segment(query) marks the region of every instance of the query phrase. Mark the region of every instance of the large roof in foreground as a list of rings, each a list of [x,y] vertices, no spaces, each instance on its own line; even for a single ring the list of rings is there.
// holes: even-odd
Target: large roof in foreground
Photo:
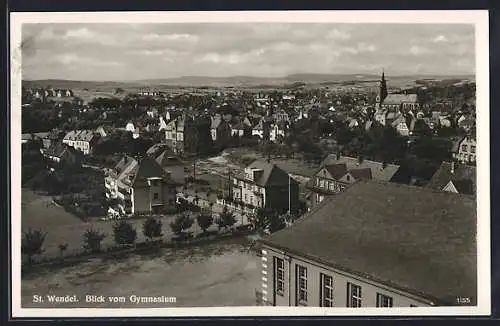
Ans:
[[[454,303],[456,298],[462,296],[475,297],[477,287],[476,234],[476,202],[472,196],[437,191],[433,189],[416,187],[392,183],[369,181],[360,181],[342,193],[328,198],[294,225],[264,238],[262,242],[272,247],[327,264],[335,268],[373,280],[429,300],[436,303]]]

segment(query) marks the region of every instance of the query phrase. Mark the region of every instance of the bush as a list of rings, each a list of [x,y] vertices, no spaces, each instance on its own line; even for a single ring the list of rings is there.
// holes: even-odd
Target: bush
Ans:
[[[211,214],[203,214],[203,213],[197,216],[197,222],[200,227],[203,231],[203,233],[206,233],[208,228],[213,224],[214,220]]]
[[[189,215],[189,214],[184,213],[179,215],[178,215],[174,221],[170,223],[170,226],[174,234],[179,235],[181,235],[193,225],[194,221]]]
[[[231,227],[236,223],[236,219],[232,213],[228,211],[227,207],[224,207],[223,211],[220,215],[216,222],[220,230],[222,228],[226,229]]]
[[[45,240],[47,233],[45,233],[40,230],[31,230],[31,229],[23,234],[21,247],[21,251],[28,256],[28,262],[31,263],[32,261],[32,257],[37,254],[41,254],[43,251],[43,244]]]
[[[113,229],[115,242],[118,245],[130,245],[135,243],[137,236],[137,232],[132,225],[132,224],[124,220],[121,220],[113,225]]]
[[[162,222],[159,220],[152,217],[149,217],[143,224],[143,232],[146,237],[151,241],[154,238],[158,238],[163,236],[162,231]]]
[[[94,252],[92,253],[99,252],[100,252],[101,247],[101,243],[102,241],[105,237],[104,233],[102,233],[96,230],[92,229],[88,229],[84,232],[83,236],[84,240],[83,244],[83,248],[87,251]]]

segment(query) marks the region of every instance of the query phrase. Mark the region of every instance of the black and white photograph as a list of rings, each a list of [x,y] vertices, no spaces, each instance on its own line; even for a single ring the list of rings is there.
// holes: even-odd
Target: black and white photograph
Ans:
[[[396,315],[484,315],[490,313],[489,83],[487,11],[315,12],[174,12],[11,13],[11,138],[12,312],[19,317],[167,316]]]

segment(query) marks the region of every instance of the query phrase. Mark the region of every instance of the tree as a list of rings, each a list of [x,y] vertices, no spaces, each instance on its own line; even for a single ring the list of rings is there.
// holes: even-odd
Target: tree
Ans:
[[[249,217],[249,221],[252,226],[253,229],[259,232],[264,232],[268,229],[269,223],[269,221],[267,217],[266,210],[262,208],[259,208],[255,214],[253,214]]]
[[[236,222],[236,218],[235,218],[233,213],[230,212],[227,208],[228,207],[224,207],[222,212],[216,222],[220,230],[222,228],[226,229],[232,227]]]
[[[101,243],[104,238],[105,238],[105,234],[97,230],[90,228],[85,231],[83,235],[84,240],[83,243],[83,247],[84,249],[93,253],[100,252],[101,248]]]
[[[28,258],[28,262],[32,264],[32,256],[43,253],[44,249],[43,248],[43,244],[45,240],[47,233],[40,230],[33,230],[29,229],[28,231],[24,233],[22,241],[21,248],[22,253],[26,254]]]
[[[207,229],[213,224],[214,220],[212,215],[210,214],[202,213],[197,216],[197,223],[204,233],[206,233]]]
[[[149,217],[143,224],[143,233],[146,238],[150,240],[154,238],[158,238],[163,236],[162,231],[162,223],[160,220],[156,219],[153,217]]]
[[[170,226],[175,235],[181,235],[193,225],[194,221],[190,216],[189,213],[185,213],[178,215],[174,221],[170,223]]]
[[[135,243],[137,236],[137,232],[132,225],[132,224],[122,219],[113,225],[114,238],[116,245],[131,245]]]

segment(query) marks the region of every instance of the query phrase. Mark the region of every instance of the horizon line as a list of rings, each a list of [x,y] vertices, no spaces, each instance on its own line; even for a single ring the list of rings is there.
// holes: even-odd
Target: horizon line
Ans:
[[[155,77],[136,79],[113,80],[83,79],[68,79],[48,78],[26,79],[22,79],[22,81],[48,81],[52,80],[57,81],[82,82],[103,82],[126,83],[140,82],[152,80],[166,80],[173,79],[171,80],[186,78],[212,78],[216,79],[233,78],[244,78],[267,79],[285,79],[292,76],[301,75],[332,76],[355,76],[357,75],[380,76],[376,73],[292,73],[287,75],[277,76],[266,76],[244,75],[213,76],[207,75],[186,75],[167,77]],[[399,77],[452,77],[469,76],[477,77],[474,72],[467,73],[441,73],[431,74],[427,73],[423,74],[414,73],[390,74],[387,76]]]

